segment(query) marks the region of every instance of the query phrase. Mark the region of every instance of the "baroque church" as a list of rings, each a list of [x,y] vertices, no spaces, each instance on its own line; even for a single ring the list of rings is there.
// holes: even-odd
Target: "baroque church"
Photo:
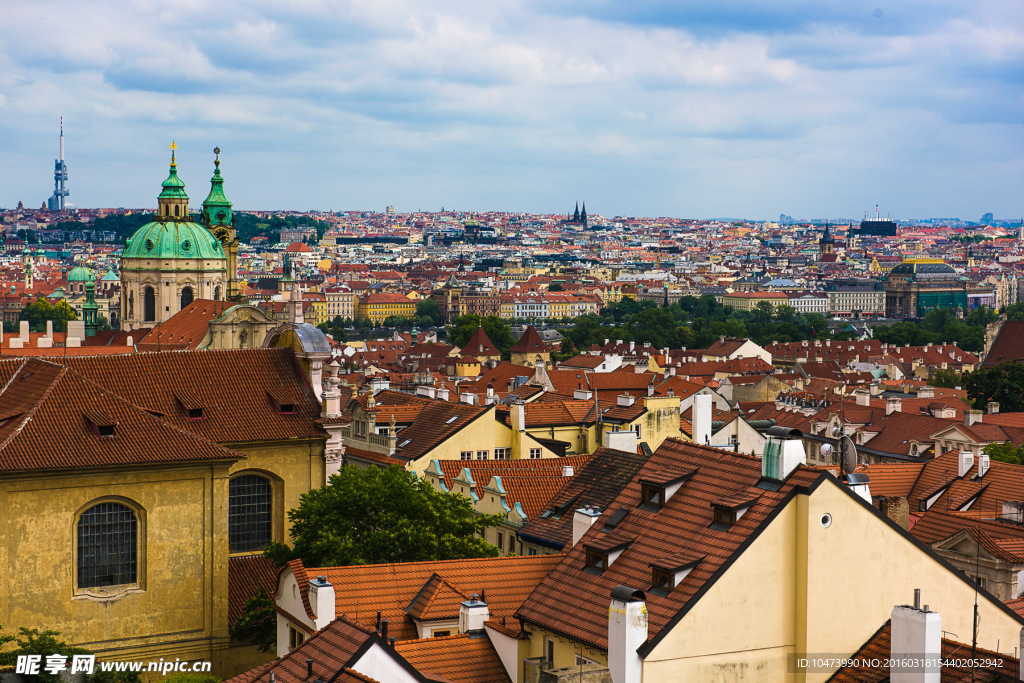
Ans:
[[[239,301],[241,296],[238,274],[238,244],[231,202],[225,197],[220,169],[219,148],[215,149],[215,168],[209,194],[204,202],[198,223],[192,220],[184,182],[178,177],[175,153],[176,146],[173,142],[169,174],[158,197],[158,210],[153,220],[140,228],[127,240],[121,259],[121,329],[128,331],[162,323],[197,299]]]

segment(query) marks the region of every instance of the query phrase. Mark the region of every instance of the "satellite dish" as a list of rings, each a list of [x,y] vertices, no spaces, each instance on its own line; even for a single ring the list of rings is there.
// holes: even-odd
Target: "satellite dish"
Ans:
[[[834,450],[832,444],[825,443],[820,446],[819,450],[821,457],[828,459],[832,454]]]
[[[848,473],[853,472],[857,466],[857,451],[856,446],[852,440],[845,435],[840,442],[840,458],[843,465],[843,472]]]

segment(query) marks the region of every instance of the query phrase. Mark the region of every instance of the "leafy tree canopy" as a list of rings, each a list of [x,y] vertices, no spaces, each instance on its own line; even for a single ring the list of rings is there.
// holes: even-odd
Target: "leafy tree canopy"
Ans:
[[[230,635],[237,640],[257,645],[260,652],[270,652],[276,648],[276,601],[260,588],[255,595],[247,600],[243,606],[243,612],[236,622],[230,627]],[[179,683],[193,683],[187,680],[183,680]],[[203,683],[201,680],[194,683]]]
[[[347,466],[331,478],[327,486],[303,494],[298,507],[288,512],[295,548],[272,542],[265,552],[278,565],[299,557],[305,565],[315,567],[455,559],[497,556],[498,550],[478,536],[485,528],[500,523],[496,515],[476,515],[468,499],[458,494],[437,492],[429,483],[398,467],[364,469]]]
[[[514,345],[515,341],[512,336],[508,323],[497,316],[487,316],[482,318],[474,313],[454,318],[448,329],[448,343],[460,348],[464,347],[478,327],[482,326],[490,341],[504,354]]]
[[[27,320],[30,324],[30,330],[34,332],[45,332],[47,321],[53,321],[54,332],[67,332],[67,321],[79,319],[76,311],[65,301],[59,301],[53,306],[46,300],[41,298],[27,306],[19,313],[19,320]]]
[[[1024,412],[1024,364],[1014,363],[1003,363],[992,367],[984,367],[962,375],[962,385],[976,408],[984,409],[989,401],[997,401],[1000,405],[1000,410],[1006,412]]]
[[[1009,443],[1004,443],[1000,444],[995,442],[987,444],[982,451],[989,455],[992,460],[1016,464],[1024,464],[1024,445],[1017,445]]]

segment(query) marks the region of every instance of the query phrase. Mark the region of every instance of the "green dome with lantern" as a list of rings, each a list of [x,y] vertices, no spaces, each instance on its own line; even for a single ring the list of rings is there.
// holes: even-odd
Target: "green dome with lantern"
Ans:
[[[95,282],[95,276],[93,272],[89,267],[82,265],[77,265],[68,273],[67,280],[69,284],[73,282]]]
[[[225,253],[219,240],[203,226],[192,221],[188,209],[188,199],[183,181],[178,177],[176,161],[172,151],[169,176],[162,184],[162,190],[158,198],[159,208],[155,220],[142,226],[127,241],[121,258],[166,259],[226,259]]]

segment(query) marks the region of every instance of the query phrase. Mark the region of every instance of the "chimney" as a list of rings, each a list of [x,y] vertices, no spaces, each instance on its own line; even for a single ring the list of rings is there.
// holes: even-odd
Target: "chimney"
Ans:
[[[962,478],[968,473],[973,466],[974,462],[974,454],[970,451],[960,450],[958,457],[958,476]]]
[[[886,415],[890,415],[895,412],[901,412],[902,404],[902,399],[898,397],[890,397],[886,399]]]
[[[46,338],[51,339],[53,338],[53,320],[47,320],[46,323],[46,335],[45,333]]]
[[[637,451],[638,438],[636,432],[631,430],[625,430],[623,431],[613,431],[605,432],[604,437],[604,447],[627,452],[634,453]]]
[[[934,398],[935,388],[931,386],[925,386],[919,387],[917,394],[917,398]]]
[[[592,507],[588,505],[575,510],[573,519],[572,536],[572,547],[576,546],[590,527],[600,518],[601,513],[597,506]]]
[[[892,663],[890,674],[892,683],[939,683],[941,679],[941,653],[942,635],[940,614],[929,610],[927,605],[920,607],[920,589],[915,589],[915,605],[895,606],[891,614],[891,653]]]
[[[611,677],[612,683],[642,683],[643,660],[637,653],[637,649],[646,642],[648,633],[648,615],[645,602],[645,596],[642,591],[619,585],[612,589],[609,612],[608,641],[608,667]]]
[[[30,336],[30,329],[28,320],[24,320],[19,322],[19,335],[22,340],[24,345],[28,347]]]
[[[575,474],[573,465],[563,465],[562,468],[562,477],[571,477]]]
[[[990,456],[984,453],[978,454],[978,476],[979,478],[983,477],[990,467]]]
[[[574,399],[579,400],[591,400],[593,397],[593,393],[581,387],[574,390]]]
[[[768,429],[766,433],[768,437],[762,452],[762,477],[782,481],[786,479],[798,465],[806,465],[806,455],[799,430],[776,426]]]
[[[708,394],[696,394],[693,399],[691,415],[692,431],[692,436],[693,442],[702,445],[709,445],[711,434],[712,396]]]
[[[881,388],[880,384],[877,380],[871,384],[869,389],[871,396],[877,396],[881,394]]]
[[[461,603],[459,613],[459,630],[460,634],[482,634],[484,629],[484,623],[489,619],[489,612],[488,605],[480,600],[477,595],[473,594],[469,600]]]
[[[966,410],[964,413],[964,424],[969,427],[976,423],[982,422],[983,418],[983,413],[979,410]]]
[[[862,390],[856,390],[854,393],[857,405],[862,406],[869,406],[871,396],[866,392]]]
[[[388,638],[389,620],[387,619],[380,619],[380,635],[386,642]]]
[[[525,432],[525,404],[521,401],[511,404],[510,418],[512,429],[521,432]]]
[[[617,405],[625,407],[631,406],[635,403],[635,398],[627,393],[617,397]]]
[[[631,354],[633,352],[635,347],[635,343],[634,341],[630,341],[629,344],[629,350]]]
[[[440,400],[449,401],[449,389],[441,387],[437,389],[436,393],[436,397]]]
[[[335,590],[332,584],[328,582],[325,576],[318,576],[308,582],[308,596],[310,604],[315,615],[315,628],[318,630],[324,627],[336,618]]]
[[[987,413],[991,415],[997,414],[999,413],[1000,405],[998,402],[992,401],[987,402]]]

